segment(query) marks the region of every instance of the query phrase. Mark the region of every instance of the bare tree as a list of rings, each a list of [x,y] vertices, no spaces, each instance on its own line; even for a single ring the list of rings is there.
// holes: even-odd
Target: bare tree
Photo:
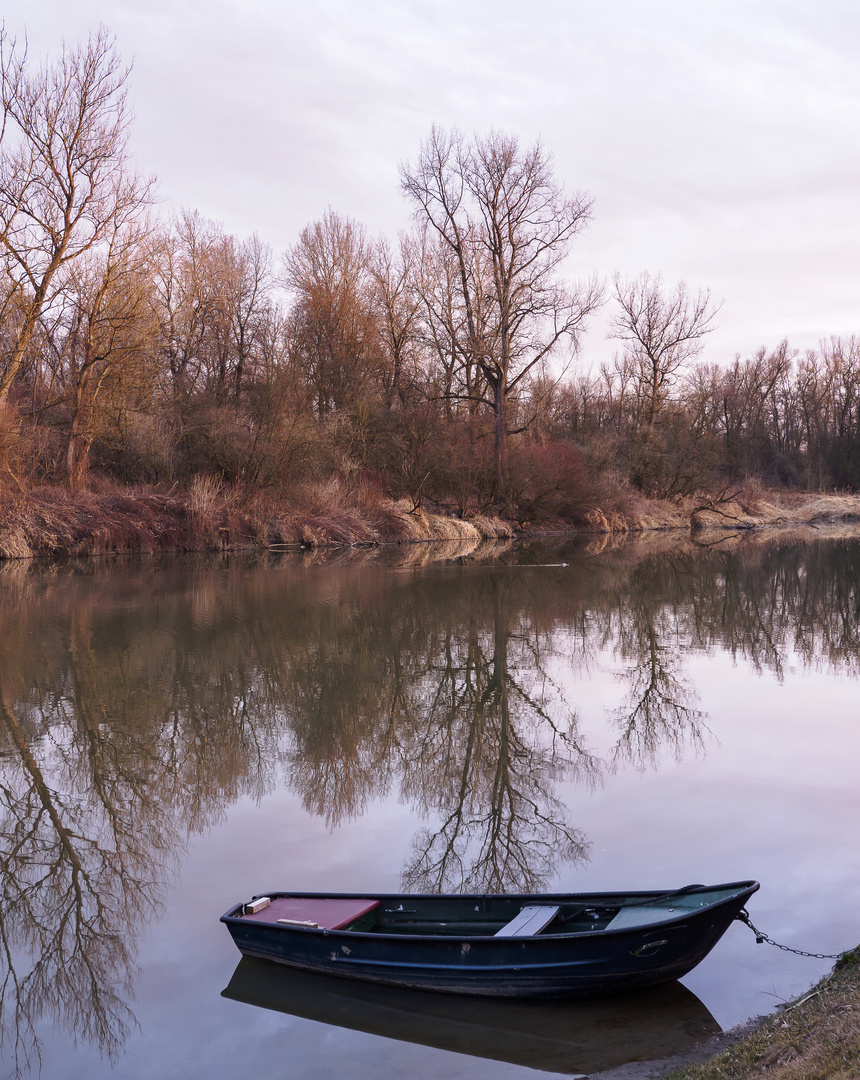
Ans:
[[[378,330],[374,312],[373,282],[369,268],[371,251],[363,226],[328,209],[322,219],[309,225],[303,230],[297,243],[285,254],[283,282],[293,293],[292,331],[294,358],[313,390],[318,416],[355,404],[380,374],[377,341]]]
[[[258,369],[265,367],[270,351],[271,328],[275,312],[271,294],[272,276],[272,253],[270,248],[254,233],[249,239],[238,243],[230,237],[225,252],[228,272],[227,309],[229,320],[229,338],[230,368],[228,372],[231,392],[238,403],[248,381],[259,375]]]
[[[105,407],[109,400],[122,412],[123,402],[152,387],[157,337],[152,299],[151,250],[145,228],[125,228],[117,231],[97,250],[86,253],[69,268],[62,298],[62,308],[51,332],[49,407],[63,402],[70,418],[66,462],[70,487],[81,487],[88,471],[91,445],[105,427]]]
[[[480,407],[482,399],[476,388],[483,381],[468,348],[468,333],[455,256],[425,221],[414,242],[415,254],[413,269],[414,290],[419,299],[417,332],[422,348],[423,373],[428,381],[429,395],[443,403],[446,419],[451,422],[457,410],[465,405],[473,416]]]
[[[552,174],[551,159],[539,142],[524,149],[516,138],[496,131],[468,142],[455,128],[450,134],[434,126],[414,165],[401,167],[402,188],[415,205],[417,215],[430,224],[453,259],[465,317],[457,351],[466,358],[466,368],[476,364],[483,376],[482,398],[492,407],[495,427],[496,494],[504,493],[509,399],[529,372],[544,361],[565,338],[575,349],[588,315],[600,304],[603,293],[595,279],[575,286],[562,282],[557,274],[573,240],[589,221],[592,202],[583,195],[566,196]]]
[[[712,303],[709,290],[701,290],[693,297],[682,280],[671,292],[664,287],[661,275],[651,276],[646,270],[636,279],[624,280],[616,273],[614,281],[614,296],[617,307],[611,323],[611,336],[625,342],[622,366],[633,375],[637,391],[640,420],[648,427],[652,427],[684,365],[701,353],[706,335],[714,329],[713,321],[720,307]]]
[[[380,238],[373,247],[369,262],[369,268],[373,283],[373,300],[378,311],[380,347],[386,362],[383,377],[386,400],[389,408],[397,401],[404,405],[407,397],[407,376],[415,351],[416,326],[421,301],[414,284],[415,245],[405,236],[400,236],[397,250],[393,251],[385,238]]]
[[[135,216],[151,197],[152,181],[139,178],[130,168],[127,148],[130,120],[126,102],[126,85],[130,69],[122,63],[110,33],[103,26],[84,43],[71,48],[64,45],[56,61],[33,72],[24,50],[0,27],[0,101],[3,111],[0,150],[0,260],[5,297],[0,298],[2,307],[14,296],[18,316],[16,331],[0,363],[0,404],[4,403],[21,368],[40,314],[52,301],[67,266]]]
[[[774,349],[759,348],[752,357],[743,360],[739,357],[725,370],[719,387],[720,429],[723,439],[726,466],[732,479],[752,475],[768,475],[777,470],[782,453],[783,429],[783,411],[780,405],[789,392],[796,355],[785,339]]]
[[[175,400],[179,401],[205,385],[207,369],[211,367],[213,324],[223,317],[223,290],[220,270],[225,237],[220,226],[195,212],[183,210],[173,218],[163,236],[155,267],[158,317],[160,321],[163,359],[168,370]]]

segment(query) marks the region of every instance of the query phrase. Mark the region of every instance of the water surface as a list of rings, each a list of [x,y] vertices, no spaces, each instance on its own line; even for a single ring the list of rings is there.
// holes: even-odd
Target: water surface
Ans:
[[[754,921],[774,938],[814,952],[833,953],[857,944],[860,898],[857,675],[860,668],[860,542],[843,540],[810,544],[733,542],[729,550],[636,546],[600,551],[587,544],[532,545],[471,552],[425,547],[317,559],[290,555],[0,567],[0,974],[3,980],[1,1056],[7,1071],[48,1078],[266,1076],[526,1077],[541,1069],[574,1074],[676,1049],[681,1042],[773,1008],[828,970],[829,960],[804,959],[761,945],[738,923],[682,987],[578,1024],[557,1004],[541,1012],[545,1057],[519,1043],[504,1055],[492,1027],[515,1033],[519,1020],[483,1007],[455,1017],[417,998],[395,1023],[392,1003],[246,971],[217,916],[238,900],[264,890],[469,891],[647,889],[757,877],[764,886],[749,905]]]

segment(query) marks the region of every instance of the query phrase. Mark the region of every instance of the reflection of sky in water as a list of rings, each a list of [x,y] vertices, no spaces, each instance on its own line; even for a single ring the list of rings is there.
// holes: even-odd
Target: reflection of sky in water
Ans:
[[[583,874],[562,875],[562,886],[622,888],[632,878],[647,888],[665,881],[759,879],[764,887],[750,902],[751,919],[774,939],[814,952],[832,953],[855,945],[860,891],[856,839],[860,832],[860,725],[857,721],[856,680],[805,671],[801,664],[790,664],[781,683],[770,673],[759,674],[721,653],[685,655],[684,669],[699,698],[712,738],[705,738],[704,750],[676,762],[668,751],[656,772],[630,770],[606,778],[593,795],[583,798],[571,790],[568,802],[579,824],[592,841],[591,861]],[[765,946],[756,946],[747,928],[735,925],[716,951],[683,981],[704,999],[724,1028],[768,1009],[780,1000],[796,995],[831,967],[831,961],[797,958]],[[583,729],[601,750],[612,739],[602,709],[601,678],[593,672],[584,695],[579,680],[571,680],[570,695],[577,703]]]
[[[557,776],[547,789],[590,845],[588,862],[559,864],[549,885],[563,889],[646,888],[755,877],[764,885],[750,903],[753,921],[778,941],[826,953],[856,944],[860,881],[856,852],[860,807],[856,774],[860,751],[855,679],[820,665],[814,669],[781,643],[781,679],[766,665],[756,673],[742,656],[691,647],[680,636],[658,637],[675,686],[704,724],[699,744],[679,755],[665,741],[638,762],[620,759],[591,785]],[[437,827],[444,812],[401,790],[398,770],[334,827],[302,806],[302,760],[292,736],[262,740],[271,782],[261,800],[235,792],[255,788],[254,776],[231,778],[227,757],[222,790],[209,792],[210,812],[195,810],[188,820],[205,830],[193,835],[178,874],[166,871],[163,915],[140,932],[132,1007],[139,1023],[113,1067],[86,1043],[73,1050],[66,1033],[52,1034],[47,1020],[40,1021],[45,1078],[269,1075],[314,1078],[347,1071],[349,1075],[519,1077],[527,1071],[275,1014],[221,999],[239,956],[216,917],[239,897],[269,888],[397,891],[418,830]],[[287,583],[313,627],[315,618],[348,676],[363,649],[383,648],[377,629],[389,609],[384,589],[395,580],[397,597],[424,596],[416,608],[421,624],[436,586],[453,577],[455,595],[470,576],[490,580],[493,572],[426,571],[409,574],[317,568],[308,575],[310,598],[303,597],[290,571],[223,575],[213,595],[199,597],[187,609],[196,657],[235,634],[235,649],[219,652],[216,682],[249,654],[299,666],[310,682],[325,675],[325,656],[308,659],[297,636],[283,655],[276,649],[278,624],[271,594]],[[565,701],[575,713],[578,745],[600,758],[611,761],[635,667],[644,655],[589,637],[587,663],[563,629],[569,613],[552,608],[568,582],[557,575],[546,592],[534,576],[516,602],[531,594],[548,609],[535,618],[543,634],[536,664],[550,679],[535,681],[528,651],[509,641],[508,674],[533,691],[540,682],[548,711],[558,721]],[[797,958],[756,943],[748,929],[736,924],[706,961],[684,980],[725,1028],[798,993],[829,968],[831,962]],[[144,692],[166,661],[165,639],[185,648],[182,629],[139,625],[142,608],[129,587],[122,603],[134,620],[81,638],[101,663],[132,643],[119,668]],[[493,658],[492,609],[475,601],[484,660]],[[354,698],[371,700],[375,659],[353,684]],[[336,621],[345,612],[368,627],[356,646]],[[190,785],[199,741],[183,746],[183,782]],[[275,783],[282,769],[271,757],[278,746],[289,748],[285,788]],[[528,747],[545,748],[552,743],[541,726],[525,733]],[[153,700],[145,697],[129,710],[134,724],[143,725]],[[275,702],[266,725],[290,719],[293,706]],[[368,719],[345,707],[339,715],[348,732]],[[163,593],[167,607],[191,586],[166,583]],[[362,747],[379,731],[378,719],[358,728]],[[217,744],[219,717],[213,716],[200,729]],[[266,617],[244,595],[270,596]],[[643,592],[637,619],[648,630],[648,603]],[[427,694],[416,694],[418,714],[427,715]],[[72,744],[61,728],[57,744],[65,753]],[[524,622],[501,621],[522,636]],[[401,604],[401,619],[415,618],[412,607]],[[184,601],[177,601],[170,616],[182,615]],[[422,625],[417,640],[438,630]],[[124,700],[115,687],[114,714]],[[231,741],[236,767],[244,759]],[[656,589],[675,585],[671,573]],[[251,710],[263,704],[251,694]]]

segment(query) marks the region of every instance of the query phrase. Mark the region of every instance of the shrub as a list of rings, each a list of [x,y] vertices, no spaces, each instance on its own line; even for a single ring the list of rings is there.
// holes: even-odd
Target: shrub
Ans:
[[[583,522],[595,503],[595,494],[580,456],[576,449],[568,441],[554,440],[540,444],[530,441],[522,440],[509,447],[509,489],[512,510],[518,520],[539,523],[557,521],[572,524]]]

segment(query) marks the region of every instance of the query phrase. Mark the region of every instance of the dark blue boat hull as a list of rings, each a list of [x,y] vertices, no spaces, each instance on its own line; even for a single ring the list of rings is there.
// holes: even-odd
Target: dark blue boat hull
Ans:
[[[717,902],[642,926],[581,933],[554,933],[521,938],[381,933],[314,929],[243,921],[240,904],[221,917],[242,954],[317,972],[394,985],[453,993],[507,997],[535,997],[606,994],[678,979],[695,967],[712,949],[758,886],[755,881],[717,887],[732,893]],[[554,894],[505,898],[517,902],[608,904],[614,894]],[[384,903],[405,904],[432,901],[444,902],[446,898],[397,896],[377,896]],[[622,898],[629,903],[649,894],[630,894]],[[456,898],[485,904],[488,897]]]

